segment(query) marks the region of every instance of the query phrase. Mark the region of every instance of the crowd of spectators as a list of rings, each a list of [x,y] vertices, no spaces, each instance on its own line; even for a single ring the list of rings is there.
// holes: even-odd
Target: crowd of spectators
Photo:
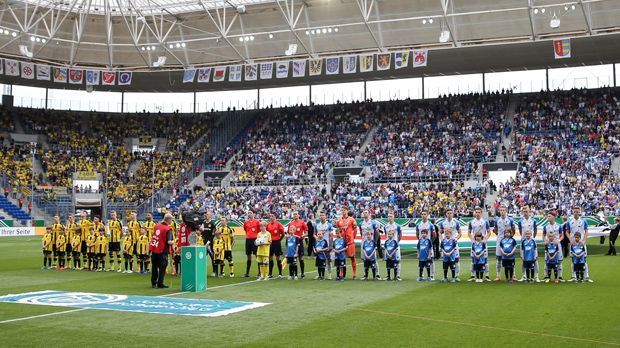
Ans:
[[[497,153],[501,132],[504,127],[504,118],[508,99],[506,94],[491,93],[489,94],[473,94],[457,96],[444,96],[432,101],[407,101],[390,103],[382,113],[381,125],[364,154],[364,164],[370,166],[371,178],[372,182],[400,182],[444,179],[453,180],[462,180],[477,173],[481,162],[493,161]]]
[[[515,134],[512,157],[520,163],[516,179],[499,187],[500,195],[497,202],[509,206],[512,213],[516,214],[523,205],[530,205],[535,211],[556,210],[561,214],[568,214],[573,204],[581,205],[588,215],[600,213],[616,215],[620,212],[618,197],[620,190],[620,181],[617,174],[611,172],[612,161],[620,154],[620,94],[611,88],[597,90],[578,90],[549,92],[523,97],[514,118]]]
[[[346,105],[294,107],[265,112],[256,123],[255,127],[250,131],[246,141],[242,144],[232,164],[233,176],[233,183],[237,185],[267,185],[296,183],[311,184],[325,181],[330,170],[335,166],[345,166],[353,164],[368,131],[375,119],[374,104],[354,103]]]

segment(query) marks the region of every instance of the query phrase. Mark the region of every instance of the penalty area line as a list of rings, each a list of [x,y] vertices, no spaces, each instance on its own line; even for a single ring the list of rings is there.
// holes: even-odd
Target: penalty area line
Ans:
[[[45,314],[19,318],[0,321],[0,324],[3,324],[15,322],[27,320],[39,318],[52,316],[62,314],[64,314],[76,312],[87,310],[89,308],[78,308],[80,309],[75,309],[69,310],[50,313]]]
[[[437,319],[419,316],[389,312],[380,311],[358,308],[354,308],[354,310],[388,316],[393,316],[426,321],[449,324],[455,324],[459,325],[485,329],[497,330],[510,332],[529,335],[536,335],[546,337],[585,342],[615,346],[620,346],[620,343],[616,342],[603,341],[599,340],[567,336],[530,331],[518,329],[499,327],[470,323],[441,319]]]

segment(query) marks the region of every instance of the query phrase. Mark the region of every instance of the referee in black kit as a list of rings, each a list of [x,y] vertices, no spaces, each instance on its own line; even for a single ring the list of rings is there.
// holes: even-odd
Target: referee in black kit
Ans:
[[[212,214],[210,211],[206,211],[204,217],[204,221],[200,229],[201,235],[203,242],[207,249],[208,254],[211,259],[212,271],[211,276],[214,277],[216,276],[215,269],[216,271],[213,250],[213,245],[214,233],[216,229],[216,225],[212,220]]]

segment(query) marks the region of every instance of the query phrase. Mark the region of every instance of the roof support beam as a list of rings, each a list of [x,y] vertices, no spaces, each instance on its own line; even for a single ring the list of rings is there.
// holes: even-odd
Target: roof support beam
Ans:
[[[449,31],[452,39],[453,45],[453,47],[458,47],[459,45],[458,41],[457,40],[455,31],[453,27],[450,23],[448,19],[449,14],[448,13],[448,7],[452,5],[450,0],[440,0],[442,8],[443,19],[445,24]]]
[[[104,0],[105,26],[106,31],[106,35],[108,66],[109,69],[112,69],[114,65],[113,59],[112,42],[113,35],[112,28],[113,28],[111,18],[111,12],[109,4],[109,0]]]
[[[373,9],[376,0],[356,0],[356,2],[360,11],[361,12],[364,24],[368,31],[371,37],[380,51],[383,50],[383,46],[379,41],[372,30],[369,23],[369,19]]]
[[[586,5],[583,0],[579,0],[579,4],[581,8],[584,17],[589,35],[592,35],[593,33],[591,22],[591,17],[590,6],[588,3],[588,9],[586,12]]]
[[[531,37],[532,41],[536,41],[537,38],[535,28],[535,24],[533,16],[533,0],[527,0],[528,4],[528,12],[530,25],[531,33]]]
[[[228,44],[239,57],[243,62],[247,62],[248,58],[242,55],[240,51],[233,45],[228,36],[228,32],[229,32],[239,13],[236,13],[231,22],[227,27],[226,22],[226,6],[222,6],[218,1],[216,4],[215,9],[215,17],[208,8],[204,0],[199,0],[199,1],[205,12],[209,17],[213,23],[216,27],[219,33],[221,38]],[[220,12],[220,6],[223,9]]]
[[[87,20],[89,16],[92,0],[87,0],[86,11],[81,10],[78,17],[73,20],[76,26],[77,41],[74,49],[72,49],[70,59],[70,65],[73,66],[76,57],[82,40],[84,30],[87,24]]]
[[[310,57],[313,53],[313,49],[309,49],[301,39],[295,29],[302,14],[306,9],[306,5],[303,1],[299,10],[295,15],[295,0],[277,0],[276,2],[280,10],[285,19],[287,25],[290,31],[306,52]],[[285,7],[282,7],[281,1],[285,3]]]

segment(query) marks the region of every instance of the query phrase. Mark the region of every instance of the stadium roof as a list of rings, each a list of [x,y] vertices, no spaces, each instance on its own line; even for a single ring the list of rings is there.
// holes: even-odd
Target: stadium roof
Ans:
[[[9,57],[21,57],[19,45],[26,45],[36,61],[70,65],[127,68],[139,70],[148,69],[159,56],[167,56],[167,68],[225,64],[283,58],[290,44],[297,44],[297,52],[290,57],[323,56],[356,52],[375,52],[415,47],[436,48],[470,47],[490,44],[534,42],[556,37],[576,37],[605,35],[620,32],[620,0],[589,0],[569,1],[545,0],[239,0],[4,0],[0,17],[0,54]],[[438,42],[442,30],[448,34],[446,42]],[[551,28],[551,19],[559,19],[559,27]]]

